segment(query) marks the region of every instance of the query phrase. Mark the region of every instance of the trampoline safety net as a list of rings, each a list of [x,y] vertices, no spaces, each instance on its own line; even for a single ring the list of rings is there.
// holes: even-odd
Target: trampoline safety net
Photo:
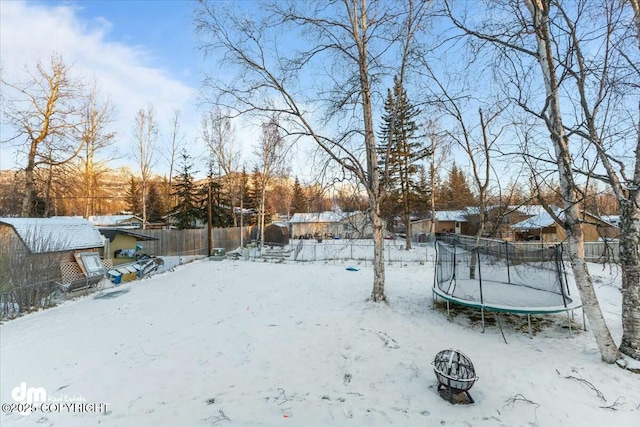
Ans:
[[[485,241],[478,245],[472,245],[451,239],[446,242],[440,240],[436,242],[436,268],[434,285],[441,293],[467,304],[499,309],[518,311],[552,311],[566,309],[572,304],[562,260],[562,245],[534,248],[502,241]]]

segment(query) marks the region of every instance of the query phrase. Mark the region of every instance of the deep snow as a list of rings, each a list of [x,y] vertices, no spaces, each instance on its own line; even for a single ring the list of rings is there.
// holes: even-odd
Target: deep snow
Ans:
[[[537,332],[532,340],[526,332],[526,317],[500,315],[500,326],[490,324],[482,334],[480,324],[461,313],[449,319],[442,308],[433,309],[431,291],[433,280],[432,262],[404,262],[386,266],[388,305],[368,302],[373,275],[370,263],[354,261],[332,261],[269,263],[238,260],[202,261],[176,267],[173,271],[98,292],[54,308],[12,320],[0,326],[0,402],[12,403],[11,391],[23,382],[29,387],[43,387],[50,398],[84,399],[87,403],[108,403],[107,413],[64,413],[1,414],[0,425],[9,426],[301,426],[534,426],[640,426],[640,376],[601,362],[592,334],[579,330],[569,334],[566,315],[536,317]],[[438,351],[449,348],[461,349],[473,362],[479,379],[471,390],[475,405],[451,405],[436,393],[436,379],[430,364]],[[615,340],[621,340],[619,276],[617,267],[590,264],[602,307]],[[581,326],[582,314],[577,310],[575,326]],[[345,270],[354,264],[360,271]],[[479,312],[469,312],[475,320]]]

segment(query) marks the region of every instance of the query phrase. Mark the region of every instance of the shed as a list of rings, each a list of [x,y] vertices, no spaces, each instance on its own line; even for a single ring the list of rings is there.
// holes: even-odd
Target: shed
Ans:
[[[286,223],[275,222],[265,227],[264,232],[265,245],[285,245],[289,244],[289,229]]]
[[[91,253],[100,254],[104,246],[104,239],[97,229],[85,219],[76,217],[56,217],[52,218],[0,218],[0,258],[11,273],[10,281],[14,284],[27,284],[62,278],[66,282],[87,276],[86,267],[83,262],[85,258],[93,260],[98,257],[86,257]]]
[[[126,263],[134,261],[140,249],[139,242],[150,241],[155,241],[159,240],[158,238],[138,233],[129,229],[111,228],[99,228],[99,232],[108,239],[105,245],[104,255],[106,259],[111,259],[114,266],[120,264]]]

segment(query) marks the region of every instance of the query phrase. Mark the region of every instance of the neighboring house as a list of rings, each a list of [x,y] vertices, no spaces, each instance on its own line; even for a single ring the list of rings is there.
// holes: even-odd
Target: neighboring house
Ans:
[[[538,214],[511,226],[514,232],[514,240],[519,241],[529,241],[556,242],[565,240],[566,236],[564,228],[554,220],[554,219],[548,212],[544,211]],[[581,211],[582,221],[581,224],[584,236],[584,242],[597,241],[603,238],[616,238],[620,235],[617,227],[586,211]],[[562,220],[564,214],[560,209],[556,208],[557,216]]]
[[[498,238],[504,240],[514,240],[514,231],[510,226],[545,212],[541,205],[521,205],[517,206],[493,205],[486,208],[486,220],[483,233],[483,237],[489,237]],[[466,217],[469,222],[468,233],[475,235],[479,227],[479,207],[468,207],[466,210],[467,214]]]
[[[293,239],[308,237],[312,237],[318,235],[324,237],[330,236],[340,238],[369,238],[373,235],[369,217],[364,212],[344,212],[328,211],[319,213],[297,213],[293,215],[289,222],[291,229],[291,235]]]
[[[90,216],[88,219],[91,223],[97,227],[104,228],[109,227],[113,227],[121,229],[142,229],[143,220],[135,215],[105,215],[103,216]]]
[[[99,231],[107,239],[105,243],[104,254],[104,259],[112,259],[112,265],[116,265],[135,261],[137,255],[144,253],[143,249],[143,245],[137,242],[150,241],[155,241],[159,240],[158,238],[144,235],[128,229],[110,228],[100,228]]]
[[[53,218],[0,218],[0,260],[4,257],[11,263],[15,260],[10,256],[15,254],[16,262],[24,260],[22,269],[38,269],[37,280],[43,281],[61,277],[65,279],[74,280],[84,274],[86,266],[82,261],[82,255],[89,253],[101,254],[104,246],[104,238],[92,224],[84,219],[76,217],[57,217]],[[11,274],[17,274],[12,265]],[[34,280],[37,278],[28,278],[25,280]],[[30,270],[27,275],[34,273]]]
[[[174,213],[166,215],[161,219],[166,223],[161,227],[157,226],[160,224],[154,224],[152,228],[174,229],[178,229],[178,221],[176,218],[177,215]],[[193,223],[191,229],[199,229],[207,227],[207,218],[195,218]]]
[[[432,230],[432,221],[434,226],[434,233],[441,233],[468,234],[469,225],[467,217],[468,213],[466,210],[457,210],[453,211],[435,211],[435,222],[431,218],[415,221],[411,223],[412,235],[414,236],[426,233],[430,233]]]

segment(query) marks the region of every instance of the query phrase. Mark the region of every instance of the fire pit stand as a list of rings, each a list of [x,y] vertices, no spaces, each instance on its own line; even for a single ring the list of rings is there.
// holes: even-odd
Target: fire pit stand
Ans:
[[[460,351],[451,349],[441,351],[437,354],[433,362],[434,371],[439,383],[438,390],[443,398],[447,400],[451,403],[455,403],[453,399],[456,394],[464,393],[468,399],[470,404],[475,402],[469,393],[469,390],[478,378],[475,373],[473,365],[469,358]]]

